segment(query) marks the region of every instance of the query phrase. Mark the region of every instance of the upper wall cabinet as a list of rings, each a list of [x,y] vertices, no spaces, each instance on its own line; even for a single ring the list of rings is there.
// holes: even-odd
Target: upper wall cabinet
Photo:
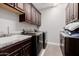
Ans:
[[[17,14],[23,14],[24,12],[24,10],[23,3],[0,3],[0,7],[8,10]]]
[[[20,22],[25,22],[32,23],[32,7],[31,3],[24,3],[24,9],[25,13],[21,15],[20,14],[19,20],[20,18]]]
[[[79,19],[79,10],[78,12],[79,8],[79,4],[78,3],[74,3],[74,18],[75,18]]]
[[[27,22],[31,24],[33,24],[39,26],[41,25],[41,14],[32,3],[0,3],[0,7],[8,10],[9,11],[13,12],[14,13],[19,14],[19,18],[20,22]]]
[[[38,12],[36,10],[36,23],[38,26]]]
[[[79,8],[78,4],[79,5],[78,3],[69,3],[66,8],[66,24],[70,23],[71,22],[75,21],[75,19],[79,19],[78,15],[79,17],[79,10],[78,12]]]
[[[32,10],[31,12],[32,7],[30,3],[26,3],[25,5],[24,3],[25,13],[25,20],[31,23],[32,19],[31,21],[31,16]]]
[[[37,25],[40,26],[41,22],[40,24],[41,20],[41,14],[32,4],[32,22]]]
[[[15,3],[5,3],[10,6],[15,7]]]
[[[70,16],[70,20],[71,22],[74,18],[74,4],[72,3],[68,5],[70,6],[69,7],[70,11],[69,10]]]
[[[33,6],[32,8],[32,21],[35,25],[36,21],[36,10]]]
[[[19,19],[20,17],[20,22],[24,22],[25,21],[32,24],[39,26],[41,25],[41,13],[37,10],[33,4],[29,3],[25,3],[24,6],[25,14],[20,15]]]
[[[17,8],[19,10],[24,11],[24,4],[22,3],[15,3],[15,8]]]
[[[65,21],[67,25],[69,21],[69,3],[66,8],[66,20]]]
[[[41,26],[41,13],[38,13],[38,25]]]
[[[36,12],[36,23],[39,27],[41,24],[41,15],[37,10]]]

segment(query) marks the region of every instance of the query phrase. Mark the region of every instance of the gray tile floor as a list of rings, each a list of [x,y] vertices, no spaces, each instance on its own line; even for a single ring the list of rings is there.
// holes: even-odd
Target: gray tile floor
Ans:
[[[43,56],[62,56],[62,53],[60,47],[55,45],[47,45],[46,49]]]

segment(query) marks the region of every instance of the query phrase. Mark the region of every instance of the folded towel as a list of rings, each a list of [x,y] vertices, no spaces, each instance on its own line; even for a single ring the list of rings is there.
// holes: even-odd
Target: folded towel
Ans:
[[[79,22],[75,22],[71,23],[65,26],[65,30],[66,29],[70,31],[73,31],[78,28],[79,28]]]

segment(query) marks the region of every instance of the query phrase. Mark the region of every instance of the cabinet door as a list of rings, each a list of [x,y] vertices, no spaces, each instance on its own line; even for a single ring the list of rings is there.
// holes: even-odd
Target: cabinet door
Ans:
[[[31,56],[32,54],[32,45],[27,45],[29,46],[26,46],[23,48],[24,54],[22,55],[27,56]]]
[[[69,6],[70,10],[69,9],[70,16],[70,20],[71,22],[74,18],[74,4],[72,3],[71,2]]]
[[[69,5],[69,3],[66,8],[66,24],[70,23],[69,22],[70,16],[69,9],[70,11]]]
[[[40,27],[41,23],[41,15],[42,14],[38,13],[38,24]]]
[[[36,22],[37,26],[40,26],[41,24],[41,15],[37,10],[36,13]]]
[[[7,55],[9,56],[22,56],[23,54],[22,55],[22,50],[18,50],[18,49],[14,51],[11,53]]]
[[[15,7],[15,3],[5,3],[8,4],[10,6]]]
[[[23,10],[24,12],[24,4],[22,3],[16,3],[15,7],[16,5],[16,9],[17,7],[19,10]]]
[[[64,38],[65,41],[64,43],[65,45],[64,45],[64,54],[65,56],[69,56],[70,55],[70,51],[69,50],[72,50],[72,48],[70,47],[70,39],[66,37]],[[72,39],[71,39],[72,40]],[[72,42],[72,41],[71,42]]]
[[[35,11],[36,11],[34,7],[32,7],[32,21],[34,25],[35,23],[36,18]]]
[[[25,3],[25,15],[26,21],[30,22],[29,21],[31,22],[32,21],[31,18],[31,4],[29,3]]]
[[[78,19],[78,3],[74,3],[74,19]]]
[[[36,10],[36,25],[38,25],[38,12]]]

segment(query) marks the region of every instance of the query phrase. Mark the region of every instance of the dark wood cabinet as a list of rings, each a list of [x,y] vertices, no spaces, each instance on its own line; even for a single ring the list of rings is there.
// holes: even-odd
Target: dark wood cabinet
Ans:
[[[32,43],[31,38],[29,38],[24,40],[14,43],[16,44],[12,44],[8,46],[1,48],[0,49],[0,56],[6,56],[4,55],[9,56],[27,56],[27,55],[31,56],[32,54]]]
[[[8,56],[22,56],[23,54],[22,50],[23,51],[22,49],[18,49],[7,55]]]
[[[29,34],[33,36],[32,37],[22,40],[13,44],[11,44],[2,48],[0,48],[0,56],[35,56],[39,55],[40,52],[43,48],[43,33],[39,33],[41,34]]]
[[[35,25],[36,19],[36,11],[34,7],[32,7],[32,21]]]
[[[6,3],[9,5],[13,7],[15,7],[15,3]]]
[[[31,8],[32,10],[31,6],[32,8],[31,3],[24,3],[24,9],[25,13],[20,15],[19,18],[20,22],[25,22],[32,23],[32,12]]]
[[[79,19],[78,14],[79,16],[78,8],[79,10],[79,5],[78,7],[79,4],[77,3],[69,3],[66,8],[66,24],[67,24],[76,20],[77,19]]]
[[[40,26],[41,23],[41,13],[35,7],[32,7],[33,8],[33,11],[32,12],[34,13],[31,15],[34,16],[32,17],[33,19],[32,21],[34,21],[34,24],[36,24],[37,26]],[[34,18],[33,17],[34,17]]]
[[[69,3],[66,8],[66,24],[69,23],[69,18],[70,16],[69,13],[70,15],[69,10]]]
[[[23,3],[2,3],[0,4],[1,8],[2,8],[6,9],[17,14],[19,14],[19,15],[24,13],[24,9],[23,5],[24,7]]]
[[[69,9],[70,17],[71,18],[69,18],[71,22],[74,18],[74,4],[72,2],[70,5],[69,3],[69,7],[70,11]]]
[[[36,13],[36,22],[35,22],[39,27],[41,24],[41,14],[37,9],[35,13]]]
[[[20,11],[24,12],[24,4],[22,3],[4,3],[6,4],[13,7],[14,8],[15,8]]]
[[[31,12],[32,14],[31,10],[31,6],[32,7],[30,3],[26,3],[24,4],[25,12],[25,20],[29,22],[33,21],[31,19]]]
[[[4,8],[8,10],[17,14],[19,14],[19,21],[21,22],[25,22],[35,25],[40,26],[41,24],[41,14],[37,9],[32,3],[1,3],[0,6],[2,8]]]
[[[32,46],[31,42],[28,46],[26,45],[23,49],[24,56],[31,56],[32,54]]]
[[[19,10],[24,12],[24,4],[22,3],[15,3],[15,8]]]
[[[78,13],[79,14],[78,10],[79,10],[78,4],[79,5],[78,3],[74,3],[74,18],[79,19],[78,15],[79,17]]]
[[[41,26],[41,13],[38,13],[38,26]]]
[[[41,25],[41,13],[37,10],[33,4],[29,3],[25,3],[24,6],[25,14],[20,15],[19,20],[20,18],[20,22],[24,22],[25,21],[32,24],[39,26]]]
[[[39,21],[38,16],[38,12],[36,10],[36,23],[38,26],[38,19]]]

